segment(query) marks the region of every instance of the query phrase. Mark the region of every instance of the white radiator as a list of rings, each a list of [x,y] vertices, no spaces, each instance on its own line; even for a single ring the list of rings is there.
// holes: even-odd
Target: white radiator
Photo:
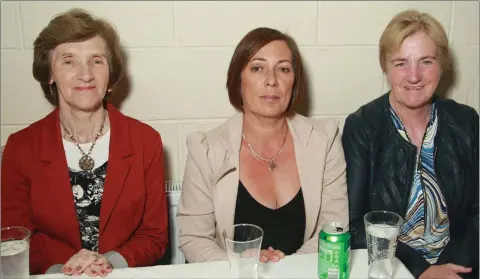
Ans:
[[[179,239],[178,241],[179,232],[178,223],[177,225],[176,217],[181,190],[182,186],[181,182],[166,181],[167,196],[169,207],[169,222],[170,236],[171,258],[171,264],[185,264],[185,259],[183,253],[179,249]]]

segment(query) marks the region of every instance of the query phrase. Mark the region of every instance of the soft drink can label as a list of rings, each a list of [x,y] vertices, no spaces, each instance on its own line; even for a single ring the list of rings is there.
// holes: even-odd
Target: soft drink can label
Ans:
[[[322,279],[349,279],[350,251],[350,234],[340,222],[330,222],[325,224],[319,234],[318,251],[318,277]]]

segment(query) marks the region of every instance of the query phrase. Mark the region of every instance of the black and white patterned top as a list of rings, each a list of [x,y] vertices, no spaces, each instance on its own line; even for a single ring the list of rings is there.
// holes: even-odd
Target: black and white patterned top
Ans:
[[[82,171],[78,163],[82,155],[79,149],[74,143],[64,140],[63,143],[66,154],[69,173],[76,213],[79,224],[82,247],[89,250],[98,252],[99,238],[100,211],[108,162],[108,157],[110,133],[109,131],[98,140],[90,156],[95,160],[95,165],[92,171]],[[79,145],[86,152],[90,149],[91,143]]]

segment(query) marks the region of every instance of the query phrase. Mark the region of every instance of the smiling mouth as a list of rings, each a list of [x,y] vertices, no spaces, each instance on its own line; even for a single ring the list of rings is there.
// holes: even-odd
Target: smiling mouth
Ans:
[[[426,86],[406,86],[405,89],[411,91],[418,91],[424,88]]]

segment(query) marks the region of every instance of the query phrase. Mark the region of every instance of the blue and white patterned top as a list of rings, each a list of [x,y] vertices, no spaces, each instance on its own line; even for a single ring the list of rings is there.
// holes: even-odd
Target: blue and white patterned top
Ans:
[[[447,208],[445,200],[438,186],[435,174],[434,161],[435,150],[434,141],[438,126],[437,111],[434,103],[433,103],[429,122],[423,140],[420,155],[417,154],[417,161],[413,176],[413,182],[408,203],[408,208],[406,214],[402,231],[399,237],[399,240],[421,253],[426,260],[432,264],[436,263],[442,251],[450,239],[449,232],[449,221],[447,213]],[[394,124],[401,136],[406,140],[410,142],[406,131],[400,119],[391,106],[390,108],[391,116]]]

